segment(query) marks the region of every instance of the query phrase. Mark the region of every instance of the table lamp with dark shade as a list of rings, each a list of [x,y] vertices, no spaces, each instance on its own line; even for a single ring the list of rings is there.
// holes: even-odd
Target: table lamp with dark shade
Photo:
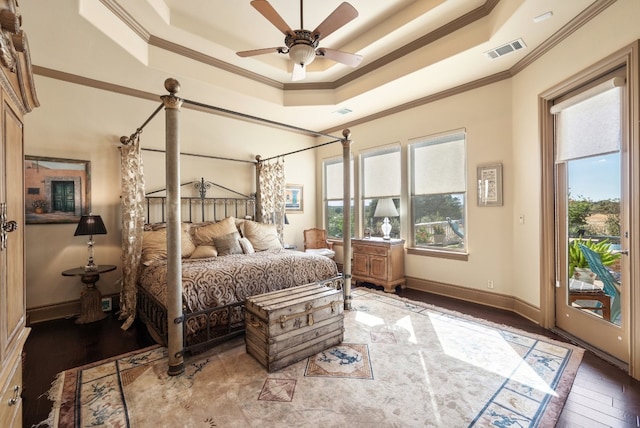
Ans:
[[[93,247],[94,243],[93,239],[93,235],[106,234],[107,230],[100,215],[96,215],[91,214],[87,215],[83,215],[78,224],[74,236],[90,236],[88,243],[88,264],[84,267],[85,271],[93,271],[97,270],[97,266],[94,262],[94,252]]]

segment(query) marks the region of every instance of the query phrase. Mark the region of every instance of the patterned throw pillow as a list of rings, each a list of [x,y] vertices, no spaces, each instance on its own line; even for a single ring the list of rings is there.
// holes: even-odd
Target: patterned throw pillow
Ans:
[[[218,256],[221,256],[233,254],[244,254],[239,242],[240,234],[236,231],[233,232],[219,237],[214,238],[214,244],[218,252]]]

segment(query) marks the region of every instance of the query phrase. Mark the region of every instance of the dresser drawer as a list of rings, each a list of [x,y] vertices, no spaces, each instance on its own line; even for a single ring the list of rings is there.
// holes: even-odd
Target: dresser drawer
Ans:
[[[0,426],[16,428],[22,426],[22,400],[21,396],[22,390],[22,363],[21,358],[14,358],[14,367],[6,367],[5,370],[9,375],[7,382],[3,386],[0,396]]]
[[[387,255],[387,248],[373,245],[353,244],[353,252],[364,254],[368,254],[372,255],[383,256]]]

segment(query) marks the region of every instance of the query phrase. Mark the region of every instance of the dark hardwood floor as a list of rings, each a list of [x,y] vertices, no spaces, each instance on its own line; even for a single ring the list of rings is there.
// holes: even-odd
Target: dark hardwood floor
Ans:
[[[148,346],[154,343],[143,326],[137,323],[128,331],[120,330],[120,323],[113,315],[105,319],[91,324],[77,325],[72,319],[56,320],[33,325],[25,347],[25,360],[23,402],[23,427],[31,427],[46,419],[51,409],[51,402],[47,399],[46,394],[56,374],[61,371]],[[640,382],[633,379],[623,371],[587,351],[585,355],[557,426],[570,428],[583,427],[640,427]],[[511,312],[492,308],[409,289],[398,291],[401,296],[435,305],[560,340],[556,335]]]
[[[23,428],[31,427],[47,419],[53,404],[47,399],[47,393],[57,373],[62,371],[149,346],[155,343],[142,323],[137,321],[128,331],[120,329],[121,323],[112,312],[106,319],[87,324],[75,324],[74,319],[64,319],[49,321],[31,325],[31,332],[26,343],[23,376]]]

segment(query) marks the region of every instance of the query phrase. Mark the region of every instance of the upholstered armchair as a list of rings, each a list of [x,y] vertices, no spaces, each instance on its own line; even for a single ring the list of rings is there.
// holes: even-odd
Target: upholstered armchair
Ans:
[[[319,254],[333,259],[335,255],[335,251],[333,249],[333,244],[327,240],[327,234],[325,229],[312,228],[310,229],[304,230],[304,248],[305,252]]]

